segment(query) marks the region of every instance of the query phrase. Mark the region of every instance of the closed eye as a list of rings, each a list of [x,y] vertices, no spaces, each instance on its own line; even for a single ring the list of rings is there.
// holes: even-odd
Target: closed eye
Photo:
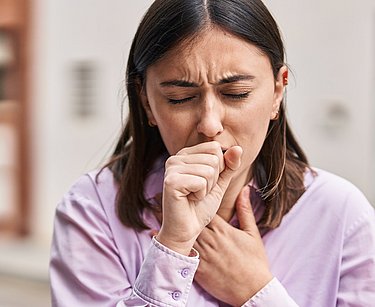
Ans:
[[[169,97],[168,102],[171,104],[180,104],[190,101],[195,98],[195,96],[191,96],[189,97],[188,97],[180,99],[170,99]]]
[[[224,93],[223,96],[224,96],[231,99],[235,100],[239,100],[244,99],[249,97],[250,93],[251,92],[246,92],[237,94]]]

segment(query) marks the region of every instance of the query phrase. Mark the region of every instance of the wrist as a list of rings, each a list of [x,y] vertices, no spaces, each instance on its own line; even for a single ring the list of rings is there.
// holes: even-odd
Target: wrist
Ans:
[[[160,231],[155,238],[159,243],[172,250],[177,253],[187,256],[189,256],[191,253],[195,240],[196,239],[192,239],[187,241],[180,240],[182,241],[170,239],[168,236],[166,236]]]
[[[253,278],[253,284],[250,291],[249,292],[249,288],[240,289],[238,288],[236,293],[238,294],[235,301],[234,301],[230,303],[234,306],[242,306],[251,299],[258,293],[266,287],[272,280],[274,278],[271,272],[267,271],[269,272],[264,272],[263,274],[259,274],[259,277],[254,280]]]

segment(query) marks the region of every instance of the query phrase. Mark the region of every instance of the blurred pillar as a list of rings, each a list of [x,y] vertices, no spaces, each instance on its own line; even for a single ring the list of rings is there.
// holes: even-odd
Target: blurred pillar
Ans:
[[[28,38],[30,29],[29,13],[31,4],[31,0],[0,0],[0,31],[3,37],[3,59],[1,69],[1,75],[3,86],[2,96],[0,98],[0,125],[5,125],[14,131],[16,142],[16,148],[12,173],[15,179],[14,183],[14,191],[13,204],[4,204],[12,207],[8,214],[6,212],[0,216],[0,232],[9,232],[21,236],[27,235],[31,229],[29,223],[31,196],[30,182],[31,164],[30,149],[29,100],[29,95],[28,91],[30,78],[28,76],[29,42]]]

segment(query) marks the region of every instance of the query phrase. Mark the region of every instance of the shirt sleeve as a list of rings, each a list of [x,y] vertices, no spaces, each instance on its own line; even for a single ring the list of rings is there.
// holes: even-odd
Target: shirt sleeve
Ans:
[[[188,297],[195,273],[198,267],[199,261],[198,252],[194,257],[190,257],[179,254],[169,249],[161,244],[154,238],[153,239],[149,251],[142,265],[141,269],[134,286],[134,293],[144,300],[156,306],[174,306],[178,307],[186,306]]]
[[[366,213],[356,220],[349,228],[345,234],[345,238],[343,250],[337,306],[372,306],[375,301],[375,216],[373,208],[369,208]]]
[[[283,307],[299,307],[289,295],[283,285],[279,282],[277,278],[273,278],[270,282],[253,296],[250,300],[245,303],[242,307],[261,307],[276,306],[280,306],[281,302]]]
[[[189,257],[178,254],[163,246],[154,239],[152,241],[134,285],[129,279],[126,269],[123,265],[105,213],[95,192],[91,193],[90,187],[84,178],[63,199],[59,204],[56,210],[53,239],[51,248],[50,271],[50,281],[53,307],[76,306],[104,307],[143,306],[185,306],[194,275],[199,263],[198,254],[194,257]]]
[[[114,307],[122,298],[132,296],[132,288],[126,271],[121,262],[106,216],[99,203],[92,197],[87,197],[73,193],[68,193],[58,205],[55,216],[54,231],[51,250],[50,269],[50,277],[52,300],[52,307],[77,306],[89,306]]]

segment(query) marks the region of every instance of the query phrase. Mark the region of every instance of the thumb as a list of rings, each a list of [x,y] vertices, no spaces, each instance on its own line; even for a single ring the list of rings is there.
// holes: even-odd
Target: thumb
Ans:
[[[236,209],[238,220],[240,225],[240,229],[252,235],[254,235],[254,233],[259,233],[256,223],[256,221],[253,212],[250,200],[250,188],[247,184],[247,186],[243,187],[236,201]]]
[[[239,146],[233,146],[226,151],[224,155],[225,167],[225,169],[220,173],[219,177],[218,182],[217,182],[222,191],[225,192],[236,170],[240,167],[241,163],[241,158],[243,151],[241,147]]]

